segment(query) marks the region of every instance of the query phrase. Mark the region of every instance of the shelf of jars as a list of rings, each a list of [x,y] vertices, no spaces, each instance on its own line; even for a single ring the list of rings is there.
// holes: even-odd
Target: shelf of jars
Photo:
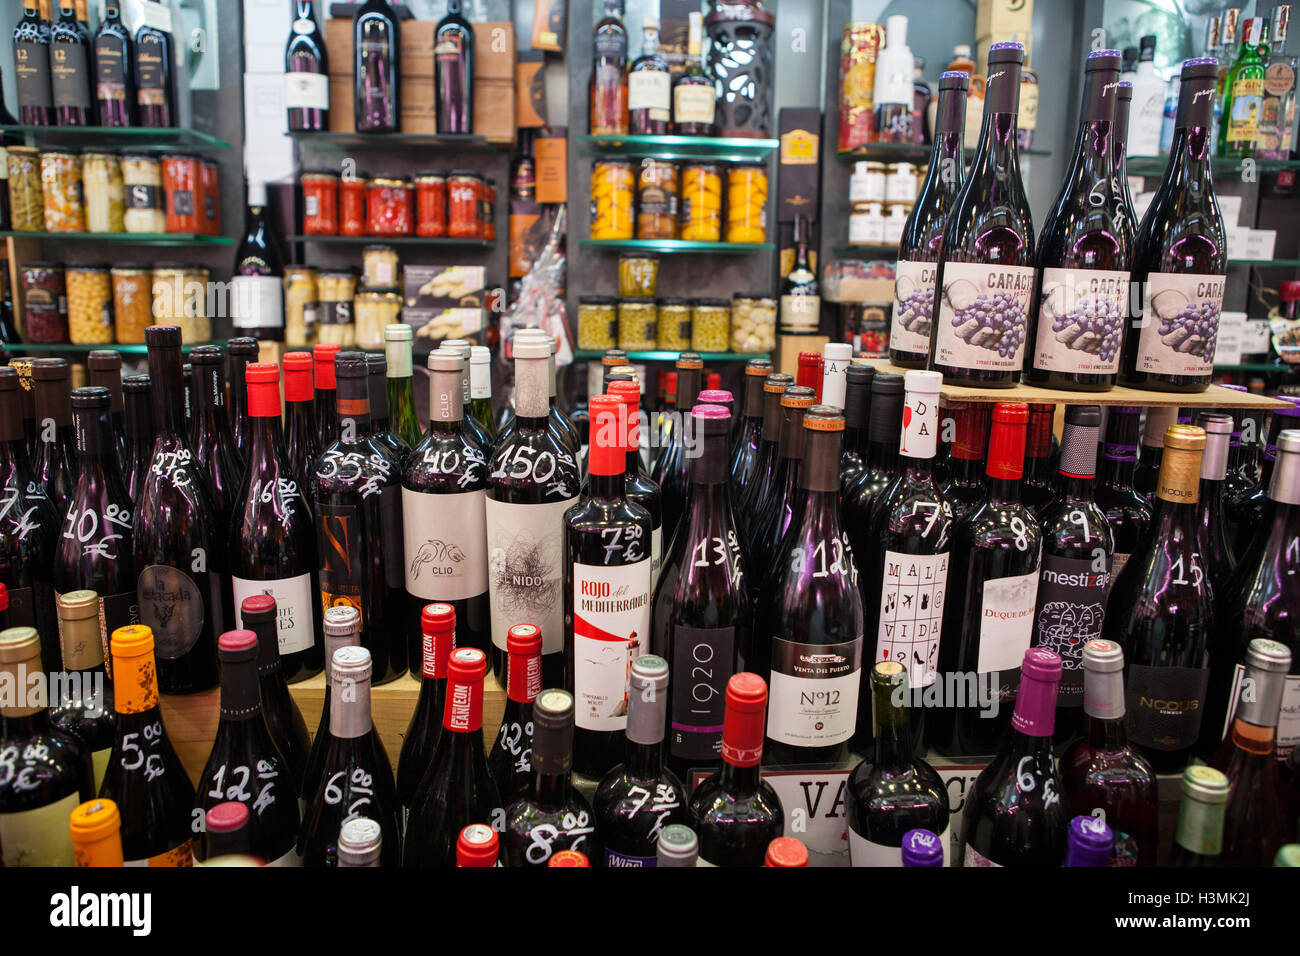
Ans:
[[[48,242],[80,242],[153,246],[231,246],[235,242],[231,237],[190,233],[140,233],[118,232],[64,232],[0,231],[0,238],[30,239]]]
[[[889,163],[906,162],[918,162],[923,163],[929,159],[933,146],[928,144],[892,143],[885,142],[871,144],[853,149],[837,152],[836,157],[843,162],[876,161]],[[1044,149],[1021,149],[1016,152],[1021,156],[1050,156],[1052,151]],[[968,162],[974,155],[973,145],[965,148],[965,156]]]
[[[578,243],[583,248],[615,252],[624,251],[653,252],[663,254],[689,254],[693,253],[726,254],[749,254],[772,251],[775,244],[770,242],[756,243],[708,242],[683,240],[615,239],[606,240],[583,238]]]
[[[1240,170],[1245,162],[1253,163],[1255,172],[1264,172],[1294,169],[1300,169],[1300,160],[1292,160],[1244,157],[1217,157],[1212,160],[1212,169],[1215,174],[1234,173]],[[1126,173],[1132,176],[1159,176],[1163,174],[1168,161],[1168,156],[1131,156],[1126,159]]]
[[[710,160],[728,162],[750,162],[763,161],[779,147],[779,140],[766,138],[736,137],[713,137],[670,135],[600,135],[584,134],[579,137],[579,142],[588,147],[590,152],[606,155],[647,157],[671,160],[680,159]]]
[[[289,134],[298,145],[306,144],[351,149],[363,149],[379,151],[393,149],[432,149],[452,152],[456,151],[496,153],[499,148],[482,136],[470,134],[430,134],[331,132],[294,131]]]
[[[495,247],[495,240],[472,238],[406,236],[357,236],[290,234],[285,238],[290,242],[316,243],[343,246],[362,246],[372,244],[403,246],[424,246],[438,248],[486,249]]]
[[[198,152],[214,152],[231,150],[231,144],[210,134],[191,129],[175,127],[103,127],[89,126],[77,127],[37,126],[18,124],[0,124],[0,133],[8,136],[10,145],[21,145],[13,140],[22,136],[24,145],[42,148],[99,148],[148,153],[179,151]]]
[[[1229,259],[1227,263],[1229,267],[1254,267],[1258,268],[1277,267],[1300,267],[1300,259]]]
[[[772,354],[765,352],[704,352],[699,354],[704,362],[746,362],[752,359],[770,359]],[[647,361],[676,361],[683,351],[665,350],[634,350],[625,352],[628,360]],[[601,350],[584,350],[580,349],[573,352],[576,360],[599,360],[605,353]]]

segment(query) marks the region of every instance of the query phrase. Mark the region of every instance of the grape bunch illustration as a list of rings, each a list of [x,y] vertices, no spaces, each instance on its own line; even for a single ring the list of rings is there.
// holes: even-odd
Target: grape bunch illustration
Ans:
[[[974,346],[997,352],[1003,358],[1013,358],[1024,341],[1027,321],[1023,304],[1010,292],[1001,291],[990,293],[980,293],[968,305],[956,309],[952,324],[959,338]]]
[[[1163,343],[1178,352],[1197,355],[1212,363],[1216,347],[1220,308],[1210,300],[1187,304],[1173,317],[1159,316],[1160,322],[1158,333]]]
[[[1113,359],[1119,348],[1124,320],[1124,310],[1121,303],[1112,298],[1096,296],[1081,296],[1067,314],[1055,316],[1052,329],[1058,341],[1067,345],[1070,349],[1086,351],[1096,355],[1105,363]]]
[[[926,337],[930,335],[933,313],[934,287],[919,287],[897,300],[898,321],[902,328],[909,332]]]

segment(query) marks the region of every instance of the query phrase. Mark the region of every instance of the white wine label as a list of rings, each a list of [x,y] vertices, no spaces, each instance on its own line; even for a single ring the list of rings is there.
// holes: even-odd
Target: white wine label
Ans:
[[[990,579],[984,583],[977,669],[980,674],[1018,669],[1032,640],[1035,607],[1038,588],[1039,570],[1024,575]]]
[[[838,744],[852,736],[855,726],[862,659],[862,639],[833,645],[805,644],[774,637],[772,641],[772,664],[768,713],[767,736],[790,746],[817,747]]]
[[[898,260],[896,270],[894,304],[888,344],[892,349],[925,355],[929,352],[933,316],[937,263]]]
[[[1083,681],[1082,654],[1084,645],[1090,640],[1101,637],[1106,603],[1113,577],[1109,569],[1097,572],[1092,558],[1065,558],[1048,554],[1043,556],[1036,605],[1032,646],[1050,650],[1061,656],[1062,674],[1058,692],[1058,706],[1080,708],[1083,704]]]
[[[890,846],[873,842],[856,832],[851,825],[847,829],[851,867],[903,867],[901,846]],[[940,847],[948,848],[951,837],[951,825],[939,835]],[[943,864],[946,868],[951,866],[951,854],[945,850]]]
[[[1001,865],[994,862],[981,854],[967,843],[964,848],[964,867],[987,868],[1001,867]]]
[[[322,109],[329,109],[328,75],[306,72],[286,72],[285,77],[285,104],[287,108]]]
[[[885,555],[875,661],[896,660],[907,668],[910,688],[926,687],[935,681],[949,561],[948,553],[933,555],[911,555],[886,550]]]
[[[1035,272],[1033,267],[949,262],[944,266],[933,359],[936,365],[976,371],[1019,371],[1023,366],[1026,329]]]
[[[576,497],[550,503],[526,504],[499,502],[489,496],[485,503],[488,557],[488,573],[493,645],[502,650],[506,650],[509,628],[520,623],[533,624],[541,630],[544,654],[561,652],[564,644],[563,571],[563,514],[577,501]]]
[[[74,853],[69,828],[69,816],[81,802],[78,792],[74,790],[71,794],[40,807],[12,813],[0,813],[0,849],[3,853],[3,862],[6,867],[73,867]]]
[[[820,295],[782,295],[780,301],[780,324],[782,329],[788,331],[801,331],[816,330],[820,323]]]
[[[111,746],[101,750],[95,751],[92,754],[94,792],[99,793],[108,764],[111,757],[112,751]]]
[[[160,659],[173,660],[182,657],[197,643],[203,625],[205,608],[201,592],[193,580],[183,571],[167,565],[150,565],[141,572],[137,586],[141,623],[151,628],[155,639],[155,653]]]
[[[1148,276],[1145,290],[1143,316],[1135,371],[1158,374],[1211,376],[1225,284],[1224,276],[1153,273]]]
[[[674,122],[679,123],[695,123],[712,125],[715,119],[716,97],[714,86],[710,84],[679,84],[674,91]]]
[[[649,647],[650,608],[651,604],[650,575],[651,560],[647,558],[632,564],[617,566],[589,565],[575,562],[573,569],[574,694],[576,726],[593,731],[617,731],[626,729],[628,709],[628,680],[632,662]]]
[[[238,328],[282,328],[284,323],[283,287],[281,278],[274,276],[233,276],[230,285],[230,311],[233,324]]]
[[[628,107],[630,111],[641,109],[650,109],[650,119],[667,121],[670,117],[671,98],[670,93],[670,75],[667,71],[653,70],[638,70],[628,74]]]
[[[1276,741],[1277,758],[1285,762],[1300,743],[1300,675],[1288,675],[1285,681],[1279,713]],[[1221,738],[1226,738],[1231,728],[1235,715],[1236,705],[1240,696],[1241,684],[1245,671],[1244,665],[1239,663],[1235,665],[1229,701],[1229,705],[1222,730]]]
[[[488,590],[487,555],[485,540],[487,494],[485,490],[454,494],[429,494],[403,488],[402,497],[405,585],[407,592],[424,601],[456,601],[478,596]]]
[[[303,574],[293,578],[263,581],[244,579],[235,576],[231,577],[238,626],[243,629],[242,604],[245,598],[258,595],[270,595],[275,599],[276,605],[279,650],[282,655],[306,650],[313,645],[315,637],[313,610],[314,600],[310,574]]]
[[[1067,373],[1114,374],[1118,369],[1120,348],[1127,311],[1130,278],[1128,272],[1076,269],[1048,268],[1044,270],[1039,297],[1039,318],[1032,362],[1034,368]]]

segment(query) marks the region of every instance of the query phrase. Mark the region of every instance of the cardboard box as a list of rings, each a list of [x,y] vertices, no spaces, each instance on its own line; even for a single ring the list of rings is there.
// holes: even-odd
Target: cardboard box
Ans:
[[[567,0],[534,0],[533,24],[530,42],[531,49],[555,52],[563,52],[566,33],[565,28],[565,20],[567,9]]]
[[[406,20],[401,22],[399,30],[400,70],[402,77],[413,76],[434,77],[434,45],[433,38],[438,23],[431,20]],[[476,34],[478,28],[475,24]]]
[[[567,140],[565,127],[552,130],[553,135],[536,139],[534,145],[536,190],[535,194],[538,202],[545,203],[563,203],[567,201]]]
[[[330,101],[329,126],[330,132],[343,133],[355,132],[355,86],[352,74],[342,76],[331,74],[329,78],[329,95]]]
[[[520,128],[538,128],[546,125],[546,92],[544,78],[544,54],[529,51],[520,55],[519,60],[516,65],[516,125]]]
[[[482,330],[486,319],[485,297],[486,272],[483,266],[452,266],[406,265],[402,269],[404,297],[403,321],[414,328],[418,350],[422,352],[436,340],[463,337]]]
[[[325,43],[328,69],[331,76],[352,76],[354,72],[353,39],[353,23],[351,19],[339,18],[333,18],[325,20]]]
[[[1033,8],[1033,0],[979,0],[977,8],[975,36],[979,38],[993,37],[993,42],[1010,39],[1010,34],[1018,34],[1022,42],[1026,42],[1032,30]],[[982,67],[985,60],[979,60]]]
[[[515,76],[516,53],[516,42],[513,22],[508,21],[490,21],[473,24],[474,36],[474,51],[473,74],[476,81],[480,79],[511,79]]]
[[[785,108],[779,112],[779,167],[777,174],[778,190],[776,216],[778,223],[792,223],[798,214],[815,223],[819,207],[820,138],[821,114],[817,108]],[[769,197],[773,194],[769,184]]]
[[[511,78],[479,80],[474,83],[474,133],[496,143],[513,144],[515,137],[515,81]]]
[[[244,170],[250,182],[268,182],[292,175],[295,169],[293,143],[287,134],[287,119],[284,101],[284,73],[244,74],[242,87],[244,95]]]
[[[285,38],[282,31],[268,29],[267,24],[288,24],[282,19],[285,15],[285,5],[279,0],[243,0],[243,67],[245,73],[268,73],[282,72],[284,68]],[[78,8],[85,6],[79,2]]]
[[[405,134],[436,134],[436,98],[434,94],[434,82],[432,76],[410,76],[403,74],[399,81],[400,109],[400,131]]]

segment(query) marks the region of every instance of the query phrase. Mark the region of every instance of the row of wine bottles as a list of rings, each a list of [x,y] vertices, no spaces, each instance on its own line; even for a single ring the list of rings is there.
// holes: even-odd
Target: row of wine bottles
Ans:
[[[1132,96],[1132,84],[1119,81],[1121,58],[1116,50],[1093,51],[1085,61],[1080,124],[1063,186],[1037,238],[1020,175],[1016,128],[1023,47],[1011,41],[990,47],[981,133],[968,171],[963,164],[963,128],[968,77],[948,72],[941,77],[934,146],[927,176],[900,240],[889,358],[900,366],[939,370],[949,384],[1007,388],[1021,380],[1064,389],[1101,391],[1120,384],[1164,391],[1199,392],[1210,384],[1227,264],[1225,234],[1212,180],[1212,118],[1218,61],[1207,57],[1184,62],[1173,143],[1163,179],[1139,224],[1127,183],[1124,141]]]

